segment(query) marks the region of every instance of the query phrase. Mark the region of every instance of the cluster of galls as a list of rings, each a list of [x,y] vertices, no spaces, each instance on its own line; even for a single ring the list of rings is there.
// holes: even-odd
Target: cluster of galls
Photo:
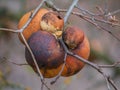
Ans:
[[[69,27],[63,32],[64,21],[62,17],[57,13],[53,11],[51,11],[44,9],[40,9],[31,22],[23,32],[23,34],[29,45],[34,55],[39,67],[41,72],[45,78],[51,78],[57,76],[60,71],[63,65],[65,56],[65,52],[63,47],[59,41],[59,38],[62,37],[65,44],[71,52],[73,52],[78,55],[86,59],[88,59],[90,51],[89,43],[87,38],[83,32],[83,31],[78,28],[73,26]],[[61,76],[70,76],[75,74],[81,70],[83,67],[84,65],[85,64],[73,56],[67,55],[66,60],[65,66],[61,74]],[[32,67],[35,72],[37,72],[36,67],[33,60],[31,55],[28,49],[26,47],[25,52],[25,54],[26,60],[31,67]],[[30,16],[33,11],[29,12],[22,17],[18,25],[19,30],[27,21],[30,17]],[[19,35],[20,40],[24,45],[24,43],[21,36]]]

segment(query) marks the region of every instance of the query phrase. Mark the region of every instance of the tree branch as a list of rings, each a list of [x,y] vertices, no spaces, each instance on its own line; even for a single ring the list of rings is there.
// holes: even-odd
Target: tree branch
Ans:
[[[110,80],[109,80],[109,76],[106,75],[103,71],[103,69],[101,67],[99,67],[99,65],[95,64],[71,52],[67,49],[66,45],[64,43],[61,44],[63,45],[65,51],[68,54],[78,59],[83,62],[89,65],[98,71],[98,72],[101,73],[105,79],[107,84],[108,90],[110,90],[111,89],[109,84],[111,84],[115,90],[118,90],[117,87],[114,85],[114,83],[113,84],[110,82]],[[98,26],[98,24],[95,23],[95,22],[93,22],[93,18],[89,17],[86,19],[86,16],[81,15],[80,13],[77,13],[77,12],[72,12],[72,14],[82,17],[85,20],[95,25],[96,27],[99,27],[99,29],[101,29],[101,27],[100,26]],[[65,10],[65,9],[58,9],[58,8],[55,8],[56,6],[54,4],[52,8],[55,8],[55,10],[57,10],[58,12],[61,12],[62,11],[62,12],[65,12],[69,10]],[[110,22],[102,21],[97,19],[94,19],[94,20],[97,20],[102,22],[107,23],[109,24]],[[105,31],[107,31],[107,32],[111,32],[105,29]],[[88,11],[84,11],[86,12],[89,13]],[[90,13],[92,15],[92,13]],[[65,20],[66,18],[64,18]],[[60,40],[62,40],[61,38]],[[61,41],[62,43],[63,41]],[[66,16],[66,17],[69,18]],[[112,33],[109,33],[112,34]],[[90,20],[92,20],[90,21]],[[48,3],[49,4],[49,3]],[[66,21],[65,21],[66,22]],[[103,29],[103,28],[102,28]],[[119,40],[119,39],[118,39]]]
[[[29,19],[25,25],[19,30],[8,29],[4,28],[0,28],[0,30],[4,31],[8,31],[16,33],[20,33],[21,36],[23,40],[31,55],[35,64],[38,74],[39,72],[40,79],[42,83],[42,85],[45,85],[48,90],[50,90],[50,89],[46,84],[44,81],[44,78],[39,69],[39,67],[37,63],[33,53],[30,47],[24,37],[22,32],[23,32],[25,28],[29,25],[31,21],[39,10],[44,3],[48,6],[54,10],[58,11],[59,12],[68,12],[65,14],[64,21],[65,25],[68,19],[71,14],[78,16],[83,19],[97,27],[99,29],[106,31],[118,40],[120,41],[120,39],[113,34],[110,30],[106,29],[95,22],[95,21],[103,23],[110,25],[116,26],[120,26],[118,23],[114,23],[103,19],[96,18],[95,16],[104,15],[102,14],[95,14],[91,12],[87,11],[89,10],[82,9],[79,5],[78,7],[77,2],[80,0],[73,0],[72,4],[71,5],[68,10],[64,9],[60,9],[55,6],[50,0],[42,0],[41,2],[34,11],[29,18]],[[103,68],[108,68],[117,67],[120,63],[120,62],[118,62],[112,65],[99,65],[91,62],[79,56],[72,52],[70,52],[64,43],[62,37],[60,40],[63,46],[66,53],[65,55],[64,62],[66,59],[67,54],[72,56],[83,62],[87,64],[98,71],[105,79],[106,81],[108,90],[111,90],[110,85],[116,90],[118,90],[117,86],[115,84],[109,76],[104,72],[103,73]],[[66,63],[64,63],[62,68],[57,77],[52,83],[56,82],[57,80],[60,76],[64,68],[65,64]],[[82,14],[77,12],[74,12],[72,11],[75,6],[75,4],[77,8],[82,11]],[[111,15],[115,14],[119,12],[120,12],[120,10],[115,11],[110,14]],[[87,15],[82,15],[84,14],[86,13],[89,14]],[[108,18],[109,15],[105,14]],[[41,88],[43,89],[42,86]],[[16,64],[15,62],[14,64]],[[89,16],[88,15],[89,15],[91,15]]]
[[[66,23],[68,19],[68,18],[70,15],[73,9],[79,0],[73,0],[73,1],[68,10],[64,18],[64,23]]]
[[[4,28],[0,28],[1,31],[6,31],[16,33],[20,32],[20,30],[16,30]]]

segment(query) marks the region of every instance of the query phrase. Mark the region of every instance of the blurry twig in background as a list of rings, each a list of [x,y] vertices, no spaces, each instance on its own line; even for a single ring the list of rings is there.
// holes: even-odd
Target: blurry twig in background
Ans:
[[[6,57],[2,57],[2,59],[0,56],[0,64],[5,63],[3,62],[8,62],[12,64],[20,66],[27,65],[29,64],[26,63],[16,63],[9,60],[8,61]]]

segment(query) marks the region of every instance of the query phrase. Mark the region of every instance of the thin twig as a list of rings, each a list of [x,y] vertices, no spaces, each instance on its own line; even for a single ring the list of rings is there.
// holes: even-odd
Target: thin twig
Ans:
[[[64,60],[64,62],[62,66],[60,71],[55,79],[55,80],[52,81],[51,84],[54,84],[60,77],[63,71],[66,64],[67,53],[65,53]]]
[[[95,22],[96,19],[94,18],[89,18],[91,17],[81,15],[80,13],[72,12],[74,14],[78,16],[88,22],[94,25],[95,26],[99,29],[105,31],[110,34],[119,41],[120,41],[120,38],[119,38],[115,35],[109,30],[101,26],[96,23]],[[64,11],[66,10],[61,10]],[[105,23],[105,22],[104,21],[104,23]]]
[[[110,1],[106,0],[105,0],[104,4],[104,8],[103,12],[104,10],[104,14],[105,16],[108,12],[108,2]]]
[[[0,28],[1,31],[6,31],[16,33],[20,32],[20,30],[9,29],[5,28]]]
[[[120,38],[119,38],[115,35],[109,30],[99,25],[91,20],[87,19],[83,17],[83,19],[89,22],[95,26],[100,30],[101,30],[105,31],[111,35],[119,41],[120,41]]]
[[[106,75],[105,74],[102,69],[102,68],[98,66],[98,65],[91,62],[73,53],[67,50],[65,49],[67,49],[65,45],[64,44],[63,42],[63,46],[64,48],[66,53],[76,58],[85,63],[89,65],[95,69],[100,73],[102,74],[105,79],[107,84],[108,90],[110,90],[110,86],[109,83],[112,83],[108,80],[108,76]],[[85,19],[85,20],[90,22],[91,23],[93,21],[93,18],[90,17],[89,20],[87,17],[87,19],[83,16],[82,15],[77,13],[77,16],[84,17],[83,19]],[[65,12],[68,10],[63,9],[65,10],[61,9],[55,8],[57,6],[51,7],[56,9],[55,10],[59,11],[57,12],[61,11],[59,12],[63,11],[61,12]],[[115,90],[118,90],[116,86],[114,86],[114,84],[115,83],[111,84]],[[101,29],[94,21],[92,24],[93,24]],[[76,12],[72,12],[72,14],[76,14]],[[111,31],[104,29],[108,32],[109,32]],[[107,23],[109,23],[108,21]],[[90,20],[91,20],[92,21],[90,21]],[[101,20],[101,22],[102,22],[102,21]],[[105,23],[106,23],[106,22],[105,21]],[[103,29],[103,28],[102,27],[102,29]],[[111,33],[110,32],[110,34],[111,34]]]
[[[118,13],[120,13],[120,9],[117,10],[112,12],[109,12],[111,13],[104,16],[108,16],[112,15],[112,16]]]
[[[22,33],[20,33],[21,36],[24,42],[30,53],[32,57],[37,70],[40,76],[41,82],[43,79],[43,77],[39,69],[39,67],[36,60],[34,55],[32,51],[24,37]]]
[[[79,56],[72,52],[68,51],[67,52],[68,54],[76,58],[85,63],[89,65],[95,69],[102,74],[103,72],[101,69],[101,67],[100,69],[98,65],[91,62]]]
[[[15,65],[21,66],[25,65],[29,65],[26,63],[16,63],[9,60],[8,61],[6,57],[2,57],[4,58],[0,58],[0,60],[3,60],[1,61],[0,62],[1,65],[3,62],[7,62],[6,61]]]
[[[67,49],[67,48],[64,43],[62,37],[58,40],[60,40],[60,42],[64,48],[65,51],[64,64],[63,64],[61,69],[54,81],[51,82],[51,84],[53,84],[58,80],[62,73],[62,72],[64,69],[66,63],[67,51],[66,53]],[[73,0],[73,1],[68,10],[64,18],[64,23],[65,25],[67,21],[69,16],[71,15],[73,9],[79,0]],[[48,2],[48,4],[50,4],[49,6],[51,6],[51,4],[52,4],[53,6],[53,3],[51,3]],[[56,8],[55,10],[57,10]],[[54,7],[55,9],[55,6]]]
[[[73,9],[79,0],[73,0],[72,4],[69,8],[64,18],[64,23],[66,23],[68,19],[68,18],[72,12]]]
[[[98,65],[99,67],[104,68],[111,68],[120,67],[120,66],[117,65],[120,65],[120,62],[115,62],[114,64],[110,65]]]
[[[11,61],[7,61],[15,65],[20,66],[25,66],[29,64],[25,63],[16,63]]]
[[[102,20],[104,19],[99,19],[94,17],[94,20],[99,22],[103,23],[114,26],[119,26],[120,28],[120,24],[113,23],[108,21]],[[73,15],[75,15],[86,18],[92,20],[93,20],[93,17],[86,16],[81,14],[82,13],[76,12],[72,12]],[[56,9],[60,12],[67,12],[67,9]]]
[[[115,90],[119,90],[113,81],[109,76],[108,79],[108,80],[111,85],[112,85]]]
[[[111,85],[112,85],[114,89],[116,90],[120,90],[118,89],[117,89],[117,85],[116,87],[114,83],[112,84],[112,82],[109,81],[108,78],[110,76],[105,75],[105,74],[101,68],[96,64],[89,61],[73,53],[69,51],[67,53],[72,56],[87,64],[94,68],[95,69],[100,73],[102,74],[105,79],[106,80],[108,89],[109,89],[109,85],[108,82],[111,83]]]
[[[29,64],[25,63],[17,63],[7,60],[7,62],[9,62],[15,65],[20,66],[25,66]]]
[[[109,80],[108,82],[108,77],[104,72],[103,74],[103,78],[104,76],[107,86],[108,90],[111,90]]]
[[[87,10],[80,7],[78,3],[76,6],[77,9],[81,10],[83,14],[89,14],[91,16],[100,16],[104,14],[95,14]]]
[[[30,23],[39,10],[46,0],[42,0],[41,2],[34,11],[30,16],[29,19],[26,23],[20,30],[22,33],[24,30]]]
[[[102,14],[95,14],[87,10],[86,10],[82,8],[79,5],[76,5],[76,8],[77,8],[82,11],[82,12],[81,16],[87,17],[85,17],[90,19],[94,18],[95,21],[102,22],[103,23],[103,22],[109,25],[112,25],[112,26],[119,26],[120,27],[120,25],[117,20],[114,18],[115,20],[111,22],[111,21],[109,21],[108,19],[105,20],[105,18],[102,19],[100,18],[100,19],[97,17],[96,16],[102,16],[102,17],[105,17],[108,18],[109,16],[112,16],[111,13],[109,13],[107,15],[104,15],[103,13]],[[88,14],[87,16],[86,14]],[[80,15],[80,14],[79,15]],[[82,14],[83,14],[83,15]],[[85,16],[84,16],[85,15]],[[89,16],[88,15],[89,15]]]
[[[76,5],[76,6],[79,10],[81,10],[83,13],[86,13],[89,14],[90,16],[86,16],[81,14],[81,13],[78,12],[74,12],[72,11],[72,14],[74,14],[74,15],[79,15],[83,17],[85,17],[89,19],[92,19],[94,17],[94,20],[102,23],[108,24],[113,26],[119,26],[120,27],[120,24],[119,23],[114,23],[109,21],[107,21],[103,19],[100,19],[93,16],[103,16],[103,14],[95,14],[89,11],[80,7],[79,5]],[[59,12],[67,12],[68,10],[67,9],[60,9],[58,8],[51,2],[51,0],[48,1],[46,1],[46,4],[49,8],[52,8],[54,10]],[[119,12],[120,10],[116,10],[116,12],[112,12],[109,15],[112,15]],[[104,16],[107,17],[107,15]],[[112,14],[112,13],[114,13]],[[92,16],[90,17],[90,16]]]
[[[31,49],[25,39],[22,33],[25,29],[30,23],[39,10],[46,0],[42,0],[41,2],[34,11],[31,15],[26,23],[20,30],[21,31],[20,34],[23,40],[31,55],[33,59],[35,65],[38,73],[40,77],[40,79],[43,85],[44,84],[48,90],[50,90],[50,88],[45,84],[43,75],[42,74],[39,69],[39,67],[36,60],[34,55]]]
[[[16,30],[3,28],[0,29],[1,30],[15,32],[13,33],[19,32],[23,40],[31,55],[35,64],[37,71],[39,74],[41,82],[45,85],[48,90],[50,90],[50,89],[44,82],[43,77],[39,69],[39,67],[34,56],[34,54],[33,54],[31,49],[25,39],[22,33],[25,29],[30,23],[36,14],[39,10],[46,0],[42,0],[42,1],[39,5],[38,7],[37,5],[37,7],[31,15],[26,23],[20,30]]]
[[[50,88],[45,84],[43,75],[42,74],[39,69],[39,67],[36,60],[34,55],[32,51],[24,37],[22,33],[20,33],[21,36],[25,44],[29,51],[31,55],[35,65],[39,76],[40,76],[40,81],[41,79],[42,84],[44,84],[48,90],[50,90]]]
[[[100,30],[101,30],[105,31],[111,35],[120,42],[120,38],[119,38],[115,35],[109,30],[105,28],[102,26],[101,26],[98,24],[94,22],[93,23],[93,19],[91,20],[88,19],[84,17],[79,16],[81,17],[81,18],[92,24],[98,28]]]
[[[63,43],[62,43],[66,53],[76,58],[85,63],[89,65],[98,71],[98,72],[102,74],[105,79],[107,84],[108,90],[110,90],[110,85],[109,84],[110,82],[108,80],[108,76],[106,75],[105,74],[103,71],[98,65],[91,62],[83,58],[72,52],[71,52],[68,50],[67,49],[66,45]],[[114,88],[116,90],[117,87],[114,87],[114,84],[111,84]],[[117,90],[118,90],[118,89],[117,88]]]
[[[46,6],[50,8],[52,8],[52,10],[57,11],[58,11],[57,7],[55,6],[51,0],[46,0],[45,3]]]

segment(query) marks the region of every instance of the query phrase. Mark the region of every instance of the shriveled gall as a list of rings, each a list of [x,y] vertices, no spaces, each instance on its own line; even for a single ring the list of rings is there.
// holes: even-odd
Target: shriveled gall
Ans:
[[[51,33],[58,38],[62,35],[62,29],[64,25],[64,21],[62,17],[61,17],[59,13],[51,11],[47,13],[42,17],[42,19],[40,23],[42,30],[43,30],[47,31]]]

